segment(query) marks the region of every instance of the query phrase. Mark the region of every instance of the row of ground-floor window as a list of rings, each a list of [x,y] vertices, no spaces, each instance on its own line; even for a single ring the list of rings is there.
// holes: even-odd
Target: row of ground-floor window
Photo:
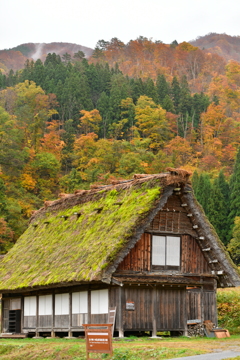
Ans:
[[[22,294],[3,294],[2,302],[2,333],[25,333],[39,335],[47,333],[53,336],[60,333],[68,334],[70,336],[79,335],[83,330],[83,324],[100,324],[109,322],[109,309],[116,308],[116,317],[114,329],[121,336],[128,331],[147,331],[154,334],[159,331],[186,331],[188,320],[197,319],[201,321],[210,320],[216,324],[216,297],[215,291],[206,289],[202,286],[187,288],[186,286],[146,285],[137,284],[135,285],[111,286],[104,288],[79,287],[60,289],[49,291],[41,291]]]

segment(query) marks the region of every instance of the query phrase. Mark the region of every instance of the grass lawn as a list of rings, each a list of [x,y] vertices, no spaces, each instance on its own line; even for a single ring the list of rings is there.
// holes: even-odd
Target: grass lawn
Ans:
[[[187,337],[154,339],[148,338],[128,338],[113,340],[114,355],[111,359],[118,360],[136,360],[159,359],[169,359],[175,357],[182,357],[229,349],[240,351],[240,335],[235,335],[225,339],[210,338],[185,338]],[[10,339],[0,339],[0,356],[1,360],[51,360],[81,360],[86,359],[85,339],[18,339],[14,340]],[[95,354],[91,357],[96,357],[104,359],[110,359],[110,357],[104,354]]]

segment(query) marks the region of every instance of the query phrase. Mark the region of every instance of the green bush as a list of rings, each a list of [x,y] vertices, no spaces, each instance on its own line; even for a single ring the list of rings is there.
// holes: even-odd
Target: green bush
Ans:
[[[240,332],[240,292],[232,290],[226,290],[224,291],[219,291],[217,295],[218,313],[219,327],[227,328],[232,334],[239,334]]]

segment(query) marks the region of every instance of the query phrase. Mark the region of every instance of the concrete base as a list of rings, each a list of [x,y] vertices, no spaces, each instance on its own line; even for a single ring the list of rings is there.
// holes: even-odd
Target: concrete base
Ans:
[[[119,331],[119,338],[124,338],[124,331],[120,330]]]

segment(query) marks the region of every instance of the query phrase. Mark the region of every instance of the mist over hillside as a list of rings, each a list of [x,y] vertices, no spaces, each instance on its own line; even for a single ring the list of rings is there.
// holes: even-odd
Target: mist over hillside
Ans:
[[[86,58],[90,57],[93,51],[93,49],[77,44],[53,42],[54,43],[30,43],[22,44],[16,47],[6,50],[0,50],[0,68],[5,72],[8,70],[12,69],[15,71],[23,68],[24,64],[27,59],[31,59],[35,60],[40,59],[44,61],[48,53],[55,53],[58,55],[62,56],[67,53],[73,57],[78,51],[82,51],[85,55]]]

